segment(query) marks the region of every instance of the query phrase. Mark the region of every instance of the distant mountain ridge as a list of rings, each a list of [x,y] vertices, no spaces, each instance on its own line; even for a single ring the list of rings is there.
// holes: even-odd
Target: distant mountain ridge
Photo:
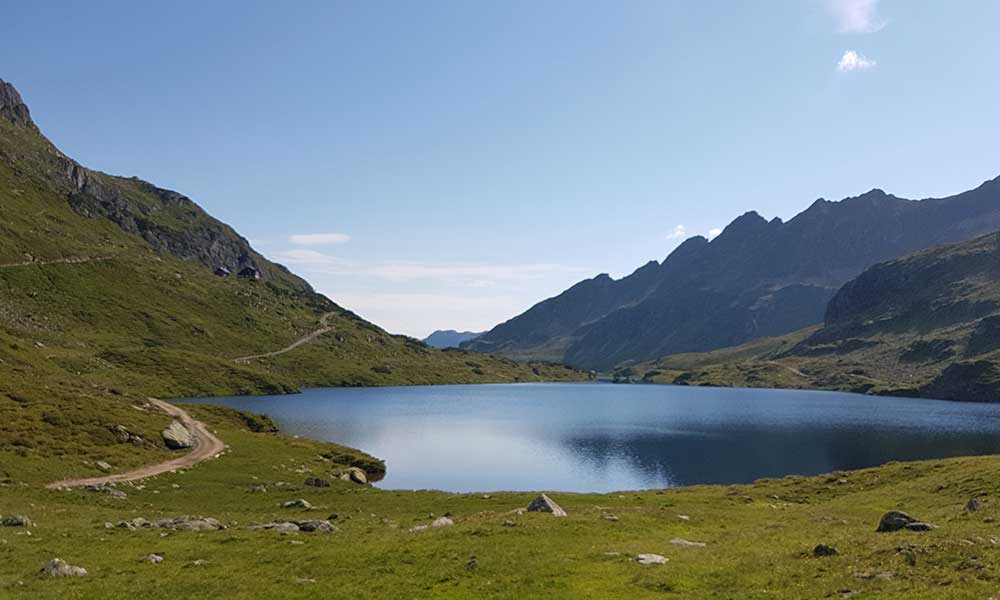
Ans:
[[[466,342],[482,335],[482,332],[477,332],[449,330],[437,330],[422,340],[422,341],[430,346],[441,349],[446,348],[458,348],[462,342]]]
[[[836,203],[820,199],[787,223],[777,218],[768,221],[753,211],[738,217],[712,242],[702,237],[689,238],[660,263],[652,261],[619,281],[603,275],[579,283],[462,346],[469,349],[504,354],[520,360],[552,360],[587,368],[604,369],[676,353],[707,351],[737,345],[759,337],[781,335],[822,321],[827,305],[839,287],[871,265],[942,243],[963,241],[1000,228],[1000,176],[968,192],[941,199],[906,200],[877,189]]]

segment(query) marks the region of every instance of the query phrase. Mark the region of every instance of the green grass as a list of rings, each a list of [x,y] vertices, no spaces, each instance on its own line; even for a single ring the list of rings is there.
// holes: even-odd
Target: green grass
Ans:
[[[431,491],[389,491],[337,481],[329,489],[302,486],[308,475],[328,476],[340,467],[319,457],[349,451],[325,443],[245,430],[230,411],[195,405],[194,414],[210,423],[231,448],[224,456],[181,473],[160,476],[137,487],[123,486],[129,497],[121,501],[93,492],[44,490],[41,484],[64,473],[64,461],[3,455],[4,485],[0,489],[0,514],[24,514],[37,522],[29,537],[19,528],[0,528],[0,595],[4,598],[116,598],[120,597],[333,598],[808,598],[839,597],[845,590],[878,598],[985,598],[997,592],[1000,549],[990,538],[999,534],[1000,484],[996,477],[1000,458],[990,457],[907,463],[817,477],[790,477],[734,486],[710,486],[605,494],[551,494],[570,514],[562,519],[543,514],[510,514],[530,501],[532,493],[453,494]],[[149,518],[185,514],[213,516],[231,525],[229,530],[205,533],[107,530],[103,524],[137,516]],[[337,512],[338,533],[282,535],[248,531],[245,524],[281,518],[323,518]],[[889,509],[903,509],[940,527],[928,533],[874,533],[879,516]],[[69,580],[50,579],[35,572],[54,556],[89,569],[88,576]],[[455,526],[412,533],[407,529],[450,511]],[[637,552],[667,555],[667,565],[642,566],[630,560]],[[818,542],[837,546],[839,556],[815,559],[808,554]],[[302,496],[318,507],[311,511],[283,509],[278,504]],[[986,500],[980,513],[965,513],[962,506],[974,494]],[[138,558],[153,551],[166,557],[160,565],[142,564]],[[669,544],[676,537],[708,543],[703,549]],[[265,484],[268,493],[248,493],[253,484]],[[619,516],[618,523],[601,518],[607,512]],[[473,555],[479,564],[472,570],[466,566]]]

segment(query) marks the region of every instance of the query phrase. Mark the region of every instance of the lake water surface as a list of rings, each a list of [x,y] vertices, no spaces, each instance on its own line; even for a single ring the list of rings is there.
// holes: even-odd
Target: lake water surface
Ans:
[[[827,392],[581,383],[554,383],[367,388],[311,389],[295,396],[227,397],[200,400],[271,415],[285,432],[346,444],[387,460],[388,473],[379,486],[391,489],[439,489],[453,491],[535,490],[600,492],[704,483],[733,483],[792,474],[812,474],[877,465],[888,461],[1000,453],[1000,405],[889,398]]]

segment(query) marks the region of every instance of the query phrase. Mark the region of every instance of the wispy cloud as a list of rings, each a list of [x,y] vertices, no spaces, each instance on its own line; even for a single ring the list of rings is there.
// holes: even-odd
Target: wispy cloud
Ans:
[[[844,52],[837,65],[838,72],[849,72],[870,70],[876,66],[877,62],[853,50],[848,50]]]
[[[341,244],[348,242],[351,238],[348,234],[331,232],[329,233],[297,234],[289,236],[289,242],[296,245],[311,246]]]
[[[299,266],[312,272],[333,275],[343,275],[373,277],[396,283],[423,280],[481,288],[490,287],[500,281],[520,281],[544,278],[554,273],[586,272],[587,270],[551,263],[512,264],[454,263],[439,263],[401,260],[373,261],[352,261],[314,250],[303,248],[292,248],[275,254],[278,261],[291,266]]]
[[[713,228],[708,231],[707,236],[708,239],[711,240],[718,236],[722,233],[722,229],[720,228]]]
[[[681,224],[676,225],[673,231],[665,235],[665,239],[669,240],[682,239],[687,237],[687,231],[685,226]]]
[[[877,13],[878,0],[830,0],[831,10],[837,21],[838,31],[842,33],[871,33],[881,30],[885,25],[885,21],[880,18]]]

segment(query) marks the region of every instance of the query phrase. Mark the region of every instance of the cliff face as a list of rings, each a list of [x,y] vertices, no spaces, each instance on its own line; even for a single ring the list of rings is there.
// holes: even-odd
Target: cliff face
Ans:
[[[736,219],[713,241],[692,237],[660,264],[651,263],[619,282],[606,277],[582,282],[558,297],[540,303],[470,343],[470,349],[497,351],[518,358],[526,357],[562,361],[582,367],[601,369],[676,353],[699,352],[741,344],[759,337],[781,335],[822,321],[828,304],[839,287],[872,265],[942,243],[966,240],[1000,228],[1000,177],[970,191],[943,199],[907,200],[876,190],[835,203],[820,199],[787,223],[749,212]]]

